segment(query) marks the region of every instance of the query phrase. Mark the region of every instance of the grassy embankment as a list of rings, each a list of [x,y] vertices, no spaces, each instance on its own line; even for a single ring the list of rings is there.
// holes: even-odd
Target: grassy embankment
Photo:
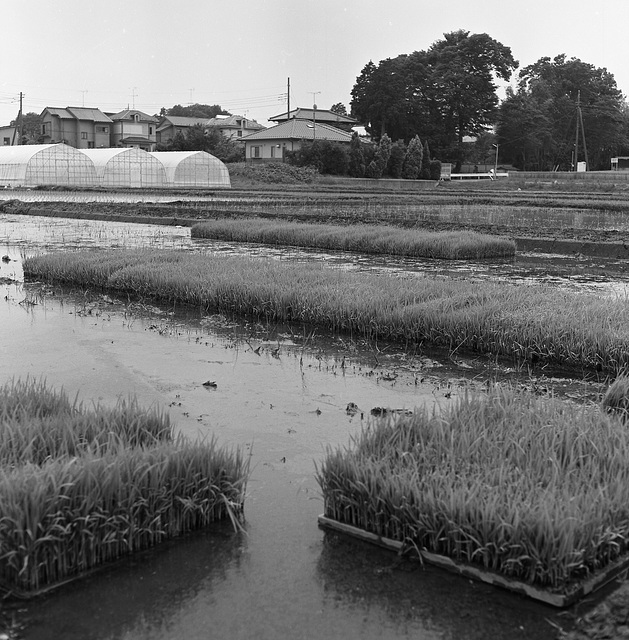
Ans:
[[[621,418],[591,407],[586,408],[509,389],[493,388],[487,395],[470,394],[434,413],[426,409],[396,420],[380,420],[368,426],[348,447],[329,449],[316,474],[325,502],[324,516],[416,548],[489,570],[515,580],[559,592],[625,555],[629,545],[629,430]]]
[[[326,224],[308,224],[283,221],[277,222],[256,218],[241,220],[213,220],[194,225],[191,229],[191,237],[243,242],[249,242],[287,246],[311,247],[331,250],[354,251],[373,254],[383,254],[442,259],[479,259],[514,256],[516,248],[515,242],[509,239],[466,231],[436,233],[417,229],[403,229],[389,226],[356,224],[345,226]]]
[[[3,507],[0,522],[0,589],[17,594],[29,594],[77,576],[104,563],[153,546],[165,540],[227,518],[236,526],[242,510],[248,466],[240,451],[220,448],[214,439],[196,444],[174,436],[168,417],[156,410],[142,410],[133,399],[122,401],[113,409],[98,406],[88,411],[61,392],[52,391],[45,383],[29,380],[10,383],[0,389],[0,503]]]
[[[315,264],[286,263],[281,261],[193,254],[175,251],[118,251],[58,253],[25,259],[24,265],[25,277],[86,287],[97,287],[153,298],[172,304],[190,304],[207,310],[252,316],[259,319],[278,321],[301,321],[360,337],[401,341],[412,344],[424,343],[510,356],[522,361],[547,361],[614,372],[629,366],[629,306],[624,298],[612,298],[597,294],[578,294],[548,287],[423,277],[403,279],[371,274],[345,272]]]

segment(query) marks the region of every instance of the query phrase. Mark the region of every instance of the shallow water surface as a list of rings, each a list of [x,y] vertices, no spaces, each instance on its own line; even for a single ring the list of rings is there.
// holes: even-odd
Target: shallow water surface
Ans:
[[[60,639],[69,640],[248,638],[302,638],[542,639],[555,637],[554,623],[565,626],[570,620],[549,607],[409,561],[397,563],[394,554],[318,529],[317,518],[323,507],[314,475],[327,446],[344,446],[362,428],[374,407],[401,409],[448,403],[469,386],[482,385],[488,377],[515,377],[518,371],[480,358],[455,358],[440,352],[409,352],[391,345],[364,344],[298,327],[266,326],[97,294],[21,282],[21,255],[53,248],[152,244],[186,249],[195,245],[180,229],[125,225],[115,232],[110,226],[71,228],[61,225],[43,238],[45,222],[18,221],[0,220],[0,253],[11,259],[0,263],[0,351],[3,365],[0,385],[13,378],[40,377],[87,402],[113,403],[116,398],[134,393],[142,405],[156,404],[169,412],[179,431],[192,438],[215,434],[221,444],[241,446],[251,453],[252,471],[245,508],[246,532],[238,535],[223,525],[130,558],[30,602],[5,605],[0,621],[13,620],[14,635],[30,640]],[[600,386],[553,377],[545,383],[595,397]],[[362,411],[350,416],[346,410],[351,401]],[[202,386],[208,380],[216,381],[216,389]],[[524,370],[521,381],[531,383]]]
[[[215,433],[222,444],[239,445],[251,452],[253,469],[245,505],[246,534],[235,534],[226,526],[187,537],[122,562],[19,607],[16,617],[24,638],[73,640],[197,638],[330,638],[553,638],[547,618],[556,619],[556,611],[504,592],[407,561],[396,568],[393,554],[319,530],[316,521],[322,508],[314,468],[327,446],[345,445],[364,423],[373,407],[409,408],[451,401],[463,389],[464,379],[454,383],[456,371],[424,356],[404,361],[400,354],[379,354],[379,367],[369,349],[341,341],[275,331],[269,327],[237,325],[221,317],[181,316],[156,307],[120,302],[108,297],[85,298],[77,294],[56,295],[31,285],[1,285],[1,348],[5,373],[2,382],[14,377],[39,376],[88,402],[109,402],[133,392],[143,405],[156,404],[168,410],[179,430],[192,438]],[[354,401],[364,412],[350,417],[345,408]],[[207,379],[217,382],[214,390],[202,386]]]

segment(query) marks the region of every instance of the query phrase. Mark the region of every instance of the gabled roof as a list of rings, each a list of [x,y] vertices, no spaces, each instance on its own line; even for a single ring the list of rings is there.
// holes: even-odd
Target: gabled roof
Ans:
[[[351,142],[352,136],[351,134],[334,127],[318,122],[314,123],[308,120],[302,120],[293,119],[269,128],[243,137],[242,140],[248,141],[279,140],[277,139],[288,140],[327,140],[335,142]]]
[[[159,122],[158,130],[171,126],[182,127],[191,127],[195,125],[205,125],[209,118],[201,118],[181,116],[163,116]]]
[[[66,108],[77,120],[87,120],[97,122],[103,122],[112,123],[111,119],[97,108],[71,107]]]
[[[142,136],[129,136],[122,139],[121,142],[124,144],[155,144],[155,140],[151,140],[150,138]]]
[[[121,120],[132,120],[136,114],[140,115],[141,121],[150,122],[157,122],[159,118],[147,114],[138,110],[132,109],[126,109],[119,112],[113,113],[106,113],[111,119],[116,121]]]
[[[110,123],[112,122],[108,116],[107,116],[97,108],[73,107],[60,108],[50,107],[46,107],[42,112],[42,116],[45,111],[52,115],[60,118],[67,119],[86,120],[94,122],[101,122]]]
[[[250,120],[239,115],[231,115],[229,116],[218,116],[207,121],[205,125],[209,127],[214,126],[222,128],[230,128],[239,129],[242,127],[248,129],[255,129],[262,130],[266,128],[254,120]],[[238,124],[239,121],[243,124]]]
[[[354,118],[340,114],[327,110],[296,108],[288,113],[284,112],[268,119],[271,121],[278,122],[283,122],[289,119],[297,119],[314,120],[329,123],[333,122],[340,124],[357,124],[358,121]]]

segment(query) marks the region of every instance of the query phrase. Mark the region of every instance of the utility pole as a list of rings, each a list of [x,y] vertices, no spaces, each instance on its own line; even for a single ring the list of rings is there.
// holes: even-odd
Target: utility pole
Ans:
[[[575,173],[578,169],[578,158],[579,132],[580,118],[579,120],[580,97],[580,90],[578,90],[577,100],[576,127],[575,145],[574,166]]]
[[[321,93],[320,91],[317,92],[310,92],[313,96],[313,141],[316,141],[316,115],[317,105],[315,102],[315,96]]]
[[[580,102],[580,90],[578,90],[576,108],[577,106],[576,130],[575,143],[575,147],[574,170],[577,171],[578,165],[579,136],[579,131],[581,128],[581,134],[583,145],[585,158],[586,170],[587,171],[589,167],[589,162],[586,143],[585,134],[582,116],[582,112]]]
[[[15,145],[15,140],[16,134],[19,129],[19,138],[17,142],[18,146],[22,144],[23,130],[23,115],[22,111],[23,107],[23,98],[24,96],[22,92],[20,92],[19,103],[20,103],[17,121],[14,129],[13,140],[13,145]]]

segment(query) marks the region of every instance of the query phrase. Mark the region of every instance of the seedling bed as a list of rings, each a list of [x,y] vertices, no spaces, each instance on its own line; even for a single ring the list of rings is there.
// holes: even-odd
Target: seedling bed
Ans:
[[[497,586],[558,608],[569,607],[584,597],[591,594],[626,573],[629,568],[629,554],[610,564],[585,580],[572,584],[563,593],[543,589],[467,564],[457,562],[448,557],[415,548],[414,552],[419,554],[421,561],[467,578]],[[399,553],[407,548],[402,542],[381,536],[348,524],[337,521],[322,514],[318,518],[318,524],[322,529],[337,532]]]

